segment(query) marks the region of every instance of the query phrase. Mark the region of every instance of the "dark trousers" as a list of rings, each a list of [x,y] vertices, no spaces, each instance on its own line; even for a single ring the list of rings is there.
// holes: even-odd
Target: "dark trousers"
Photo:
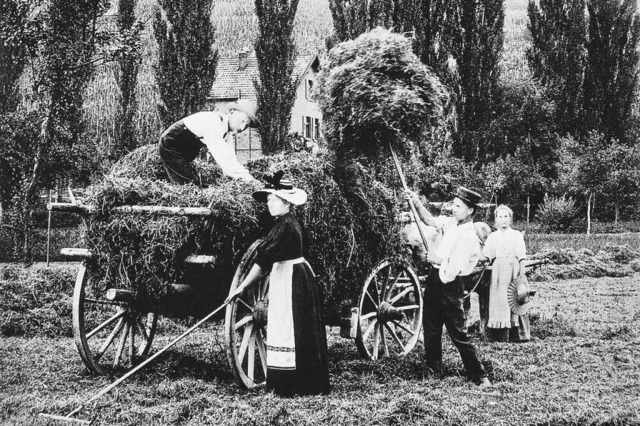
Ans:
[[[467,373],[470,379],[476,382],[488,376],[478,357],[477,351],[466,332],[465,325],[465,314],[463,306],[464,286],[465,277],[458,277],[452,282],[443,284],[438,276],[439,270],[433,267],[427,280],[423,299],[424,303],[423,321],[425,356],[426,366],[436,372],[442,371],[442,329],[444,324],[453,343],[458,350]]]
[[[159,148],[159,154],[170,181],[175,184],[181,184],[192,183],[198,186],[202,186],[194,165],[193,161],[197,156],[202,145],[197,137],[180,122],[178,122],[165,131],[160,137]]]

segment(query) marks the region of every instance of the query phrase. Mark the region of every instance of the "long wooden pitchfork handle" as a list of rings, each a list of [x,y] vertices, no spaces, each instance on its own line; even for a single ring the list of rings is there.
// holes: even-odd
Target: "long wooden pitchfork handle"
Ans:
[[[60,416],[42,413],[39,414],[40,416],[62,421],[83,423],[84,424],[90,424],[91,422],[74,418],[72,416],[76,415],[87,405],[103,396],[128,378],[146,366],[162,354],[171,347],[177,343],[215,315],[231,301],[227,301],[172,341],[155,354],[111,384],[106,387],[65,416]]]
[[[409,197],[407,200],[410,207],[411,211],[422,241],[424,245],[425,250],[428,251],[428,247],[427,242],[422,230],[416,208]],[[398,173],[404,190],[408,192],[408,189],[405,178],[400,163],[396,154],[390,142],[389,147]]]

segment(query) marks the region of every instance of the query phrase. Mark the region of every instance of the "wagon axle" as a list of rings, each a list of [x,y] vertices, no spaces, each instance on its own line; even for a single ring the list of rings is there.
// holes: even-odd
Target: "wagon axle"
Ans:
[[[385,323],[393,321],[401,321],[404,319],[404,315],[402,311],[398,309],[386,301],[383,301],[379,306],[377,311],[377,315],[378,321],[384,324]]]

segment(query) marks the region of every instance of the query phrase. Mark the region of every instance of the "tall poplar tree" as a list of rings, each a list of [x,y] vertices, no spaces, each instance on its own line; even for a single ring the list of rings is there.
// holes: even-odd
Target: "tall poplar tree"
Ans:
[[[134,149],[137,145],[134,122],[137,106],[136,94],[135,92],[140,64],[140,34],[141,26],[135,16],[136,0],[118,0],[117,6],[118,11],[116,20],[119,34],[123,39],[129,39],[128,47],[116,61],[116,79],[120,92],[119,108],[115,124],[116,128],[115,143],[111,151],[111,159],[115,161],[128,152]]]
[[[467,160],[484,160],[488,154],[476,132],[493,118],[500,74],[499,62],[502,53],[504,37],[504,0],[483,0],[467,1],[463,0],[458,3],[462,31],[462,35],[452,48],[458,63],[460,86],[460,94],[457,107],[459,119],[459,134],[453,151]]]
[[[213,0],[159,0],[160,9],[156,13],[153,25],[155,37],[158,43],[159,62],[155,67],[155,76],[159,88],[161,101],[157,111],[165,128],[185,116],[198,111],[205,105],[206,99],[214,78],[218,55],[213,46],[214,40],[214,29],[211,19]]]
[[[633,114],[634,103],[637,99],[637,91],[639,79],[640,51],[640,16],[637,12],[637,0],[592,0],[587,3],[588,13],[588,41],[586,47],[588,52],[584,86],[584,107],[581,134],[584,135],[591,130],[596,130],[604,134],[608,140],[615,139],[627,141],[626,131]]]
[[[528,5],[529,27],[532,43],[527,52],[527,59],[534,78],[547,88],[556,105],[556,121],[559,133],[575,135],[581,127],[580,121],[583,99],[583,89],[587,52],[585,47],[587,27],[586,0],[541,0],[537,2],[530,0]]]
[[[260,79],[256,84],[258,95],[258,114],[262,125],[258,130],[260,135],[263,153],[275,153],[287,147],[286,138],[290,128],[291,118],[291,112],[295,98],[296,85],[292,78],[296,50],[293,35],[293,26],[299,0],[255,0],[255,8],[258,21],[258,35],[255,45],[255,49]]]

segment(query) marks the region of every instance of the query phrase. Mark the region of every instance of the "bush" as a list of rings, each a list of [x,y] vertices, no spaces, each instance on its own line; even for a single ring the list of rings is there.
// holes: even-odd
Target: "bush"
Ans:
[[[539,208],[536,214],[537,219],[545,230],[554,231],[566,231],[570,228],[577,216],[578,210],[574,201],[571,197],[568,198],[564,196],[560,197],[556,197],[545,195],[543,203]]]

